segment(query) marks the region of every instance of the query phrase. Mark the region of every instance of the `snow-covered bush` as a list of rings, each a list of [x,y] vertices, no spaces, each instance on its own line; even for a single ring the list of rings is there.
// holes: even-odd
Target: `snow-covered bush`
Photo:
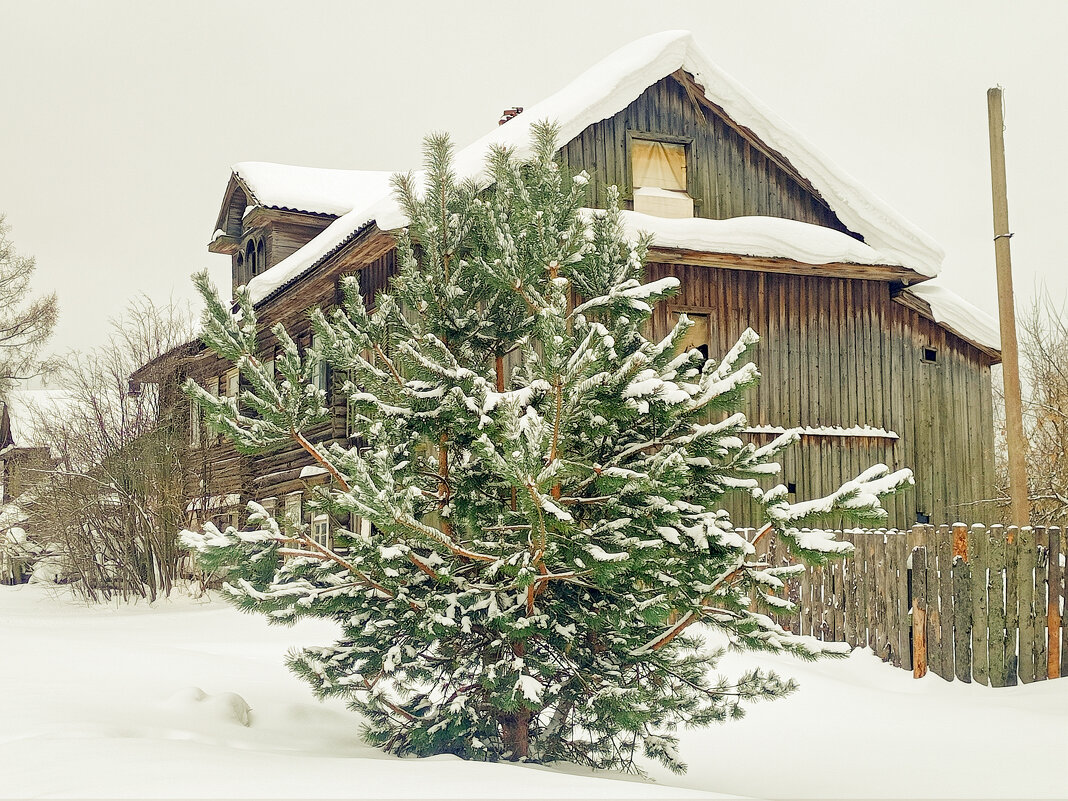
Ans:
[[[322,547],[301,527],[283,527],[255,503],[246,528],[183,533],[208,568],[230,568],[227,592],[238,606],[284,624],[308,615],[333,618],[343,629],[339,642],[290,654],[290,665],[322,695],[344,696],[365,717],[365,738],[398,754],[452,753],[475,759],[566,760],[593,766],[632,769],[641,752],[680,770],[674,731],[739,716],[743,701],[782,695],[793,683],[759,670],[730,681],[712,673],[717,658],[693,623],[723,631],[733,647],[817,656],[821,646],[783,631],[759,608],[784,608],[782,576],[804,568],[762,565],[721,507],[727,493],[748,493],[763,513],[761,536],[774,529],[805,560],[818,562],[849,547],[819,533],[797,531],[827,513],[873,523],[885,517],[877,499],[912,479],[877,465],[826,499],[791,505],[782,486],[762,490],[779,470],[774,457],[798,437],[790,431],[762,448],[744,442],[739,402],[759,373],[743,356],[757,338],[751,330],[720,360],[678,346],[691,323],[684,318],[661,340],[646,338],[653,307],[678,287],[675,278],[642,283],[646,243],[627,241],[616,208],[585,213],[585,175],[570,177],[556,165],[553,127],[543,125],[527,162],[499,149],[488,161],[489,188],[455,181],[447,138],[427,139],[425,180],[400,175],[394,186],[411,224],[398,234],[399,274],[368,310],[355,277],[345,279],[343,309],[311,311],[317,345],[303,354],[280,325],[272,330],[284,354],[276,361],[280,379],[261,360],[255,312],[246,292],[239,291],[240,314],[232,315],[202,274],[196,280],[206,302],[204,341],[239,366],[247,386],[236,402],[187,385],[214,425],[246,452],[259,453],[296,439],[329,473],[333,482],[319,491],[314,507],[344,521],[350,514],[373,523],[372,533],[350,532],[346,555]],[[300,433],[327,416],[326,398],[310,379],[323,359],[341,376],[365,448],[313,445]]]

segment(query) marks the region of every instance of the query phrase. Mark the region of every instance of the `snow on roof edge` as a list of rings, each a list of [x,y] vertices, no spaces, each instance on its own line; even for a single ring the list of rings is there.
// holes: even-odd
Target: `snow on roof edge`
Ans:
[[[652,234],[652,246],[681,248],[712,253],[724,253],[767,258],[784,258],[807,264],[843,263],[886,266],[896,264],[867,245],[837,230],[790,219],[762,216],[747,216],[722,219],[694,218],[663,218],[631,211],[622,211],[621,215],[624,228],[630,237],[642,232]]]
[[[939,273],[944,252],[932,239],[813,148],[801,135],[748,93],[736,81],[705,58],[688,31],[667,31],[639,39],[613,52],[557,92],[475,141],[455,155],[455,169],[459,179],[484,177],[485,157],[494,144],[514,148],[520,157],[530,154],[530,130],[535,123],[553,119],[560,127],[560,142],[568,142],[586,128],[621,111],[650,86],[680,68],[692,74],[710,101],[723,108],[729,116],[787,159],[814,187],[847,227],[863,236],[867,244],[887,259],[932,278]],[[312,267],[370,221],[376,221],[383,231],[403,227],[408,221],[388,190],[358,210],[355,206],[299,250],[249,282],[253,303],[258,303]]]
[[[279,209],[340,216],[358,207],[365,206],[387,190],[393,172],[370,170],[344,170],[295,166],[267,162],[245,161],[232,165],[231,170],[251,193],[256,205]]]
[[[942,285],[933,281],[922,283],[909,287],[907,291],[928,304],[931,308],[935,322],[980,346],[1001,353],[1000,325],[994,318]]]

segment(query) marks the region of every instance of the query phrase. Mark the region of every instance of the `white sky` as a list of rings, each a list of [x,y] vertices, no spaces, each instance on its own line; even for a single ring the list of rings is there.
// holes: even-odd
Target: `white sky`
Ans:
[[[39,289],[60,291],[61,318],[52,346],[56,352],[103,343],[108,321],[134,295],[193,297],[189,274],[208,265],[220,284],[228,284],[229,259],[205,251],[232,163],[249,159],[335,168],[404,169],[418,165],[421,139],[429,130],[447,130],[461,147],[494,126],[503,107],[532,105],[622,44],[660,29],[688,28],[704,52],[846,171],[935,238],[947,252],[943,283],[991,314],[996,314],[985,91],[996,83],[1005,86],[1010,218],[1018,308],[1026,306],[1042,281],[1059,302],[1068,292],[1068,267],[1062,254],[1068,212],[1065,81],[1068,76],[1068,2],[1041,2],[833,2],[774,0],[672,2],[387,2],[196,2],[0,0],[0,204],[20,253],[37,256]]]

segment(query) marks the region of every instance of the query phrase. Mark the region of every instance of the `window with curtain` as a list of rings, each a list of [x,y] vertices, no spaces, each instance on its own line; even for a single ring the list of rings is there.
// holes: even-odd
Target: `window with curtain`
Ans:
[[[685,312],[688,319],[693,323],[684,336],[680,348],[680,353],[692,349],[696,349],[700,351],[706,360],[709,356],[710,350],[710,322],[708,314]],[[681,316],[682,312],[676,313],[676,319]]]
[[[693,217],[693,201],[688,193],[686,145],[649,139],[632,138],[630,142],[631,154],[631,170],[635,211],[661,217]]]

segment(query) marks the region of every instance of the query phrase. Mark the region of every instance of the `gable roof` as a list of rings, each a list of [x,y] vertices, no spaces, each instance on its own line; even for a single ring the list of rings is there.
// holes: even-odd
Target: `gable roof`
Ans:
[[[390,179],[394,173],[389,171],[343,170],[302,167],[261,162],[242,162],[232,166],[232,171],[246,190],[250,204],[269,208],[339,216],[377,200],[390,190]]]
[[[512,146],[521,157],[530,151],[530,127],[537,122],[550,119],[559,125],[561,143],[571,140],[590,125],[618,113],[655,82],[680,70],[690,74],[708,101],[723,109],[733,122],[745,128],[804,177],[850,230],[857,232],[876,255],[864,263],[900,265],[916,272],[920,280],[938,274],[944,253],[934,241],[875,196],[865,190],[703,55],[687,31],[669,31],[642,38],[611,54],[556,93],[486,134],[457,154],[454,167],[459,178],[484,179],[485,156],[493,145]],[[351,192],[352,207],[302,248],[252,280],[248,286],[254,302],[259,303],[318,264],[374,222],[382,231],[401,227],[408,222],[388,188],[376,193],[372,178],[353,177],[353,183],[345,191]],[[693,220],[691,224],[698,227],[708,221]]]

